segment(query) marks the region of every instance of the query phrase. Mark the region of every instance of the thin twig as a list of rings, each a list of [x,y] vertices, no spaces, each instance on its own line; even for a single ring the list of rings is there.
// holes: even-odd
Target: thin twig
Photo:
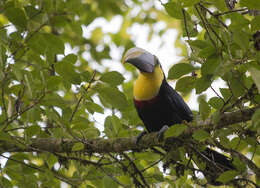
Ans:
[[[221,43],[224,47],[225,44],[222,39],[221,39],[213,28],[211,24],[208,22],[206,18],[205,19],[205,20],[207,24],[207,25],[209,28]],[[203,7],[199,2],[199,6],[204,9],[207,10],[205,7]]]
[[[250,183],[256,187],[254,188],[260,188],[260,186],[259,186],[255,183],[249,179],[243,178],[237,178],[231,181],[233,182],[240,181],[244,181],[248,183]]]
[[[127,166],[123,163],[121,163],[123,162],[112,155],[113,154],[108,153],[108,155],[116,161],[122,166],[122,170],[125,172],[128,172],[130,175],[134,180],[135,184],[139,185],[136,187],[142,186],[140,187],[144,187],[144,185],[142,185],[142,183],[137,179],[136,174],[131,172],[132,171],[129,171]]]
[[[228,29],[228,26],[221,20],[220,20],[218,16],[212,12],[210,10],[200,3],[199,2],[200,7],[201,7],[205,10],[211,15],[223,26],[227,29]]]
[[[5,25],[1,27],[0,26],[0,30],[1,30],[7,27],[11,26],[11,24],[6,24],[8,25]]]
[[[84,94],[82,94],[76,105],[76,106],[73,112],[72,113],[72,114],[69,120],[69,123],[71,123],[75,115],[75,114],[77,111],[81,102],[84,97]],[[85,92],[87,92],[91,86],[91,85],[95,78],[96,73],[95,69],[94,72],[93,72],[91,80],[89,82],[88,86],[85,90]]]
[[[41,172],[44,172],[44,170],[34,166],[30,165],[18,160],[14,159],[10,157],[7,157],[1,154],[0,155],[1,156],[6,159],[10,160],[23,165],[29,167],[29,168],[37,170]]]
[[[184,18],[184,24],[186,33],[189,41],[190,41],[190,35],[188,30],[186,16],[185,11],[186,10],[182,9],[182,13]],[[193,48],[190,46],[192,52],[193,52]]]
[[[46,21],[46,22],[39,26],[39,28],[38,28],[29,35],[24,41],[24,43],[21,43],[19,47],[17,47],[17,49],[8,57],[12,57],[14,58],[17,52],[22,48],[25,50],[24,51],[22,55],[21,53],[21,56],[19,58],[15,59],[17,61],[24,55],[27,50],[28,52],[28,48],[24,49],[24,48],[25,46],[24,44],[30,40],[38,31],[48,23],[48,21]],[[34,18],[36,16],[41,13],[42,13],[42,9],[40,10],[31,16],[30,19]]]
[[[207,26],[204,20],[204,19],[201,14],[199,10],[198,9],[197,5],[195,5],[195,8],[202,22],[202,24],[203,24],[206,31],[208,35],[211,42],[215,47],[217,49],[216,43],[214,41],[211,36]]]
[[[141,170],[139,171],[143,172],[150,168],[154,166],[160,162],[165,158],[163,157],[158,160],[152,163],[148,166]]]
[[[4,73],[4,77],[2,81],[1,90],[1,94],[3,109],[3,111],[5,115],[5,119],[6,117],[8,120],[8,115],[5,101],[4,96],[5,98],[4,94],[5,96],[5,87],[6,81],[7,73]]]
[[[18,113],[15,113],[12,117],[8,118],[7,118],[2,122],[0,124],[5,124],[5,128],[4,126],[3,131],[5,131],[8,125],[14,121],[18,116],[26,112],[34,107],[41,102],[41,101],[45,96],[46,93],[45,92],[41,95],[43,96],[41,96],[37,99],[35,101],[32,105],[27,106],[26,108],[22,110]]]
[[[54,168],[52,168],[51,171],[55,178],[57,178],[57,179],[70,185],[73,187],[77,187],[75,186],[78,184],[71,182],[71,180],[70,180],[65,177],[61,175],[56,171],[55,172]]]
[[[228,149],[223,146],[220,142],[215,139],[213,139],[215,145],[222,150],[226,152],[231,153],[231,155],[234,157],[235,156],[239,158],[242,162],[246,163],[251,170],[255,173],[257,177],[260,177],[260,169],[256,166],[254,162],[253,162],[245,156],[237,151],[232,149]]]
[[[240,12],[248,10],[247,8],[244,8],[240,9],[232,10],[220,13],[214,14],[216,16],[221,16],[227,14],[229,14],[235,12]]]
[[[123,184],[116,178],[111,174],[110,173],[105,171],[104,168],[100,167],[98,168],[102,170],[100,171],[102,171],[114,181],[121,186],[125,188],[127,188],[127,186]]]
[[[215,90],[211,85],[210,87],[217,96],[225,103],[225,101]]]
[[[88,164],[99,167],[99,166],[110,165],[115,163],[113,162],[101,163],[98,161],[99,162],[94,162],[89,160],[76,157],[69,156],[65,156],[57,153],[52,153],[58,157],[70,160],[80,161],[79,162],[84,164]]]
[[[23,44],[22,42],[17,49],[9,56],[12,57],[14,58],[16,54],[20,49],[24,48],[24,43],[25,43],[29,41],[36,33],[40,31],[40,29],[46,25],[47,24],[47,20],[46,22],[42,24],[34,31],[25,39],[25,40]],[[18,57],[21,58],[21,57],[22,56]],[[16,60],[17,62],[17,59]]]
[[[69,124],[71,123],[78,109],[80,104],[84,97],[84,94],[82,94],[76,105],[76,107],[75,107],[69,120]],[[79,137],[75,135],[69,126],[65,128],[67,129],[67,130],[70,135],[76,140],[85,144],[88,144],[84,139],[78,138]],[[95,69],[94,72],[93,72],[91,80],[90,79],[88,87],[85,90],[85,92],[87,92],[89,88],[90,88],[92,83],[95,79],[94,80],[96,73]]]
[[[187,24],[186,16],[185,11],[186,10],[182,9],[182,13],[184,18],[184,24],[186,33],[189,40],[190,40],[190,36],[188,31]]]
[[[228,111],[232,109],[236,106],[237,106],[243,102],[243,100],[248,99],[248,96],[249,98],[255,88],[255,85],[251,85],[253,86],[246,92],[248,93],[246,93],[237,100],[232,104],[230,104],[232,105],[224,109],[224,111]]]
[[[128,155],[124,153],[121,154],[124,156],[128,161],[129,159],[129,161],[132,165],[136,173],[139,174],[140,177],[142,181],[145,185],[145,186],[149,188],[150,187],[148,183],[146,181],[143,175],[139,169],[138,169],[136,165]]]

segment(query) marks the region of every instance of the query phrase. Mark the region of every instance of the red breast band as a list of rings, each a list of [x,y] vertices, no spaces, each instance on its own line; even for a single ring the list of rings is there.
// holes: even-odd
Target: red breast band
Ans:
[[[157,96],[149,100],[145,100],[141,101],[143,100],[138,100],[134,99],[134,104],[135,102],[136,107],[141,108],[152,105],[153,104],[159,100],[158,94]]]

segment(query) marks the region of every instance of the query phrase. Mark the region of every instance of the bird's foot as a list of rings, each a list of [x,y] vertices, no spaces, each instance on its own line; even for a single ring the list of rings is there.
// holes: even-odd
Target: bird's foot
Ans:
[[[141,132],[136,138],[136,144],[137,146],[143,136],[148,133],[145,131]]]
[[[163,139],[165,131],[167,131],[169,128],[169,126],[165,125],[159,130],[157,137],[159,142],[163,141]]]
[[[190,126],[188,125],[190,125],[188,121],[186,120],[182,120],[182,124]]]

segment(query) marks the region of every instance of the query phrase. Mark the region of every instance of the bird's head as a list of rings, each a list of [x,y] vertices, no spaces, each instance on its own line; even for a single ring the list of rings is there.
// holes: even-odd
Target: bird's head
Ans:
[[[142,72],[146,73],[150,73],[154,72],[155,67],[159,64],[159,62],[156,56],[145,50],[140,48],[135,47],[130,49],[125,53],[125,54],[122,60],[124,64],[125,63],[129,63],[133,65],[137,68]]]

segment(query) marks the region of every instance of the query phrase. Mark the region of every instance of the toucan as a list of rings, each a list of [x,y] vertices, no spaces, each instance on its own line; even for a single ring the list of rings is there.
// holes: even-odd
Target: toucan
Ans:
[[[139,116],[146,128],[148,132],[158,132],[158,139],[163,139],[163,134],[169,126],[174,126],[174,124],[179,124],[185,122],[190,122],[193,120],[193,116],[192,112],[181,96],[168,84],[160,63],[157,57],[144,49],[135,47],[128,50],[125,54],[122,61],[133,65],[140,71],[137,79],[134,84],[133,93],[134,99],[133,99],[135,107]],[[221,182],[216,181],[216,174],[213,172],[223,172],[234,168],[230,159],[230,158],[218,152],[207,147],[203,152],[197,152],[206,162],[206,166],[204,175],[210,184],[216,185],[220,185]],[[137,144],[146,132],[146,130],[137,136]]]

